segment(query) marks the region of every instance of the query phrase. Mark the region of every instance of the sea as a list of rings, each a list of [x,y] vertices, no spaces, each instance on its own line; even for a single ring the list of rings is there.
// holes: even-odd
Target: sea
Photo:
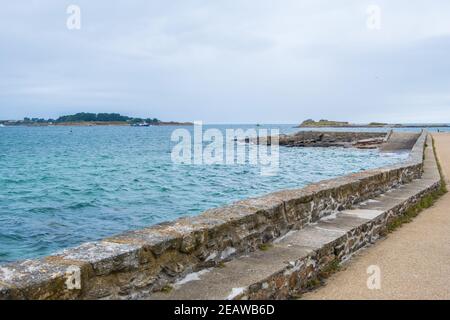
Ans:
[[[193,127],[152,126],[148,127],[115,126],[73,127],[54,126],[50,127],[0,127],[0,263],[40,257],[89,241],[93,241],[129,230],[137,229],[182,217],[198,215],[204,210],[225,205],[244,198],[260,196],[277,190],[299,188],[318,181],[404,161],[408,153],[380,153],[376,150],[360,150],[341,148],[279,148],[279,169],[276,174],[262,175],[259,167],[247,159],[244,163],[229,164],[223,163],[177,163],[173,161],[172,154],[177,141],[173,141],[174,130],[182,129],[192,133]],[[281,133],[290,133],[300,130],[292,125],[205,125],[203,130],[216,129],[224,133],[228,129],[277,129]],[[349,129],[376,131],[385,129]]]

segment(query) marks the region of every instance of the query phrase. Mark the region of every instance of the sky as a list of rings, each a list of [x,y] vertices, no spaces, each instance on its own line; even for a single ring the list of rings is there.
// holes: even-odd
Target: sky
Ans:
[[[58,1],[46,0],[2,1],[0,13],[0,119],[21,119],[25,117],[55,118],[62,115],[80,112],[115,112],[138,117],[154,117],[164,120],[187,121],[201,120],[207,123],[298,123],[307,118],[341,120],[361,123],[373,121],[413,123],[435,122],[450,122],[450,0],[425,1],[303,0],[129,0],[125,1],[85,0]],[[68,29],[67,20],[75,17],[66,11],[71,4],[80,8],[80,29]]]

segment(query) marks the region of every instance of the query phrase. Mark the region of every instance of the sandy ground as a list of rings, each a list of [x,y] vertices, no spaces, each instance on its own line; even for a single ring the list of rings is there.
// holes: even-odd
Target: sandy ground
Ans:
[[[422,212],[413,222],[406,224],[383,240],[352,258],[347,264],[342,271],[337,273],[327,280],[327,284],[313,292],[304,295],[303,299],[446,299],[450,299],[450,193],[447,193],[432,207]],[[434,134],[438,156],[446,179],[450,184],[450,134]],[[369,277],[372,290],[367,285]],[[379,271],[380,278],[376,278],[377,273],[373,271]],[[367,269],[371,266],[378,266],[373,269]]]

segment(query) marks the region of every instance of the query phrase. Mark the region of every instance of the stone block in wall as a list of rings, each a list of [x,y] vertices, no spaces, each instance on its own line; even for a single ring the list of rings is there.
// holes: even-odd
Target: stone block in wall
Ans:
[[[81,291],[80,267],[76,265],[70,265],[56,264],[42,260],[26,260],[21,262],[11,263],[0,267],[0,282],[7,285],[0,285],[1,298],[10,299],[31,299],[35,300],[52,299],[70,299],[78,297]]]
[[[86,243],[74,248],[64,250],[59,253],[52,255],[52,257],[68,261],[76,261],[90,264],[96,276],[100,276],[112,273],[136,269],[140,266],[139,257],[141,246],[133,244],[123,244],[104,241],[94,242]]]
[[[4,284],[0,283],[0,300],[8,300],[13,299],[11,289],[12,288]]]

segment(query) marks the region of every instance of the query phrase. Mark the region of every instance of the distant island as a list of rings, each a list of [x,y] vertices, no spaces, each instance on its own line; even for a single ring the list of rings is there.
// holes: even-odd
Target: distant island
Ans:
[[[415,128],[426,127],[430,128],[435,127],[449,127],[449,124],[391,124],[379,122],[373,122],[366,124],[353,124],[349,122],[344,121],[340,121],[326,120],[324,119],[317,121],[310,119],[303,121],[297,128],[322,128],[326,127],[335,128]]]
[[[124,116],[117,113],[86,113],[82,112],[71,115],[65,115],[55,119],[31,118],[26,117],[22,120],[0,120],[0,124],[6,126],[82,126],[95,126],[118,125],[141,126],[153,126],[186,125],[193,125],[193,123],[189,122],[162,121],[156,118],[139,118]]]

